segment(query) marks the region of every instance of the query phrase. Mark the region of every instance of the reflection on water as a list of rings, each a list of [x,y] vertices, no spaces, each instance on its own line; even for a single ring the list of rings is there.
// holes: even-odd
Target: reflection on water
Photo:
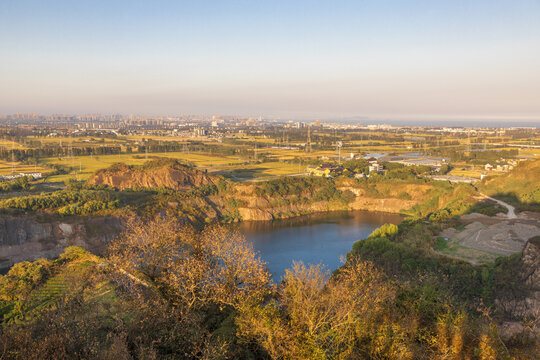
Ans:
[[[324,264],[329,270],[334,270],[341,265],[340,258],[345,256],[351,249],[353,243],[357,240],[365,238],[375,229],[385,223],[397,224],[401,222],[401,216],[387,213],[362,211],[354,211],[350,212],[341,212],[325,213],[271,222],[244,222],[239,225],[239,229],[254,246],[255,250],[259,251],[262,259],[266,262],[275,280],[279,281],[286,268],[290,268],[293,261],[302,261],[307,264]]]

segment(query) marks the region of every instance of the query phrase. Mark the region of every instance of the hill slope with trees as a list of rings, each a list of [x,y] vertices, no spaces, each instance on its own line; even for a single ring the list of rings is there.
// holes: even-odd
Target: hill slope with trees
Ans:
[[[511,204],[522,210],[527,210],[540,211],[540,159],[535,160],[525,161],[519,164],[514,169],[507,173],[499,176],[487,177],[478,185],[479,190],[488,195],[502,200]]]
[[[146,221],[133,220],[122,235],[112,243],[106,257],[96,257],[79,248],[70,248],[57,259],[18,264],[0,279],[0,309],[2,332],[0,345],[6,358],[42,359],[102,358],[161,359],[458,359],[534,358],[539,355],[535,343],[528,340],[502,342],[491,318],[487,313],[472,311],[441,289],[391,278],[369,261],[350,258],[346,265],[331,275],[321,267],[297,264],[287,271],[283,283],[273,284],[267,271],[250,246],[240,235],[222,227],[211,227],[199,232],[170,220],[158,218]],[[385,227],[375,232],[374,237],[397,236],[395,227]]]

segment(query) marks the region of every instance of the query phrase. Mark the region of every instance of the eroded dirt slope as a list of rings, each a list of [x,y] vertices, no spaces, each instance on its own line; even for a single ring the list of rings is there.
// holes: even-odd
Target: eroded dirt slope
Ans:
[[[108,169],[100,170],[89,179],[88,183],[94,185],[106,185],[121,190],[131,188],[155,188],[160,187],[184,191],[194,187],[198,187],[202,185],[218,185],[219,178],[189,167],[176,163],[171,163],[166,166],[141,168],[131,167],[124,164],[119,164]]]

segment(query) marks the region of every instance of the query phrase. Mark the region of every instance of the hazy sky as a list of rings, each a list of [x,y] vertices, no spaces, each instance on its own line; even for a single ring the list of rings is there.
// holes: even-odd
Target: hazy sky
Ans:
[[[309,117],[358,116],[398,118],[417,117],[540,119],[540,0],[448,0],[404,1],[275,0],[259,1],[200,0],[180,1],[0,0],[0,112],[83,113],[87,112],[157,114],[241,114]]]

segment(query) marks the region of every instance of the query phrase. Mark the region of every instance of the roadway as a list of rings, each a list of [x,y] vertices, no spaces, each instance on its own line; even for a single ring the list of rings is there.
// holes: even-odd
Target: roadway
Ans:
[[[481,196],[487,199],[491,200],[504,207],[508,209],[507,216],[508,219],[516,219],[517,217],[516,213],[515,212],[515,207],[507,203],[497,199],[493,198],[481,193],[479,193]]]

